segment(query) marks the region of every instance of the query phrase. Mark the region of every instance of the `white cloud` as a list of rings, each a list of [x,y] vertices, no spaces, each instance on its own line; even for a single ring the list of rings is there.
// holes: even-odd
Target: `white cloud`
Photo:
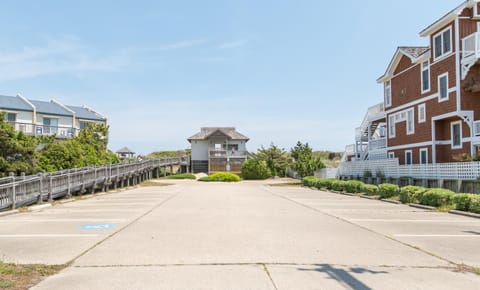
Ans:
[[[129,63],[127,55],[121,51],[108,52],[108,55],[97,55],[89,48],[81,44],[78,38],[70,36],[54,39],[50,39],[42,46],[34,46],[24,47],[18,51],[0,51],[0,81],[20,79],[63,73],[71,73],[75,74],[84,72],[101,71],[108,72],[121,70]]]
[[[231,49],[240,47],[244,46],[248,44],[248,40],[244,39],[243,40],[239,40],[223,43],[217,46],[219,47],[216,48],[221,49]]]

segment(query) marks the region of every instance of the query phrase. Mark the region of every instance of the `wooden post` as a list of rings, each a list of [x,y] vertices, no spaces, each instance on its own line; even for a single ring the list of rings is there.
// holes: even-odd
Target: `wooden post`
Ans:
[[[14,172],[10,172],[10,174],[9,174],[12,179],[12,192],[11,196],[12,204],[12,209],[15,209],[16,207],[16,190],[15,177],[13,173]]]
[[[48,201],[51,202],[53,201],[53,177],[51,176],[49,176],[49,184],[48,197]]]
[[[43,203],[42,191],[43,187],[43,174],[41,173],[38,174],[39,180],[39,194],[37,202],[37,204],[39,204]]]
[[[70,169],[67,173],[67,196],[65,197],[70,198],[71,198],[72,194],[71,196],[71,172]]]

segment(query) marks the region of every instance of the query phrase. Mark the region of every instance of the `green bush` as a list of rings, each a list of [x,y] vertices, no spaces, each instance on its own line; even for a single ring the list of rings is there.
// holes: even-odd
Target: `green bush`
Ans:
[[[475,213],[479,213],[480,215],[480,195],[477,194],[477,195],[471,197],[469,208],[469,211]]]
[[[360,193],[363,185],[364,185],[364,183],[360,181],[354,180],[350,180],[345,182],[345,191],[349,193]]]
[[[460,194],[455,194],[453,197],[453,201],[455,204],[455,209],[463,211],[470,211],[475,212],[474,209],[479,204],[480,200],[480,195],[476,194],[468,194],[462,193]],[[477,212],[480,212],[480,209],[477,209]]]
[[[378,195],[378,186],[370,184],[363,184],[361,190],[361,192],[367,195]]]
[[[326,189],[331,190],[332,188],[332,184],[337,181],[338,181],[338,179],[332,178],[323,178],[318,180],[316,186],[319,189]]]
[[[331,183],[331,189],[336,191],[340,191],[340,192],[345,190],[346,181],[340,180],[336,180]]]
[[[313,176],[307,176],[302,179],[303,183],[304,186],[309,187],[315,187],[319,179]]]
[[[252,180],[263,180],[268,178],[271,177],[271,172],[268,166],[266,161],[258,159],[254,158],[256,159],[249,159],[245,161],[242,165],[241,170],[242,177],[245,179]]]
[[[382,184],[381,183],[378,187],[378,193],[380,196],[380,198],[390,198],[398,195],[399,193],[399,189],[398,185],[386,183]]]
[[[240,181],[240,177],[237,175],[232,173],[224,172],[219,172],[208,176],[200,178],[199,181],[214,182],[218,181],[219,182],[236,182]]]
[[[191,179],[195,180],[197,178],[192,174],[187,173],[183,174],[177,174],[166,177],[169,179]]]
[[[454,197],[455,193],[452,191],[446,189],[440,188],[434,188],[426,191],[419,199],[420,203],[424,205],[435,206],[433,207],[447,206],[452,205],[454,201]]]
[[[400,195],[399,195],[401,203],[418,203],[420,198],[422,197],[422,196],[428,189],[423,187],[410,185],[408,186],[402,187],[400,190]]]

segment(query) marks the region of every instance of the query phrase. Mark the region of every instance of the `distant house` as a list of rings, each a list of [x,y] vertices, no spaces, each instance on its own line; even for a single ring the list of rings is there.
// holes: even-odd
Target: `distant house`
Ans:
[[[127,159],[132,158],[135,156],[135,152],[127,147],[124,147],[116,151],[116,153],[120,160],[123,160]]]
[[[64,105],[57,101],[53,100],[49,102],[34,100],[30,100],[20,95],[14,96],[0,96],[0,112],[5,112],[5,120],[8,122],[18,131],[28,135],[53,135],[57,138],[68,138],[74,136],[89,123],[102,124],[107,125],[107,118],[95,111],[85,106],[74,106]]]
[[[204,127],[196,134],[187,139],[191,144],[191,169],[193,173],[197,173],[202,172],[207,173],[211,173],[223,171],[240,173],[242,164],[247,158],[246,142],[248,142],[249,138],[240,133],[233,127]]]

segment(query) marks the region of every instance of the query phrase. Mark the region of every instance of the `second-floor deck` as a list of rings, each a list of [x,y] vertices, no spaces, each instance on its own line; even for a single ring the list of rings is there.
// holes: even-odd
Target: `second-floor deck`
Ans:
[[[229,157],[234,158],[247,158],[247,152],[245,151],[230,150],[220,149],[209,149],[209,158],[225,158]]]
[[[462,79],[465,79],[471,66],[473,66],[480,58],[480,32],[475,32],[462,39],[462,57],[461,61],[462,67]]]
[[[30,123],[12,122],[8,122],[17,132],[21,132],[27,135],[38,136],[49,136],[53,135],[57,138],[70,138],[74,136],[78,133],[78,129],[72,127],[62,126],[55,126],[39,125]]]

